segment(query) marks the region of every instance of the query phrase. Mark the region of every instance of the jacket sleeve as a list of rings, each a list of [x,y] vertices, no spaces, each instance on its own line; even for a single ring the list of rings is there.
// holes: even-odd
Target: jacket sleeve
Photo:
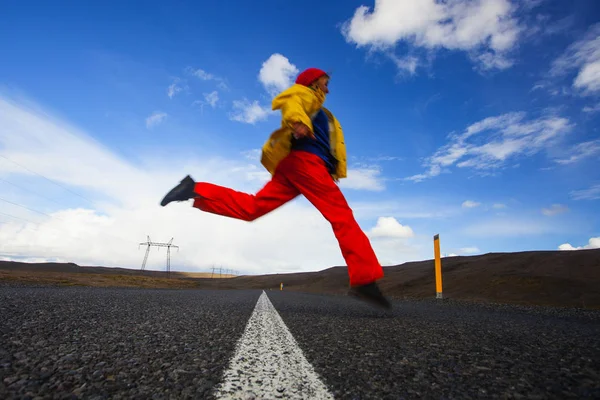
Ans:
[[[292,94],[283,99],[280,108],[281,108],[282,116],[282,120],[284,124],[291,128],[293,124],[297,122],[301,122],[305,124],[312,132],[313,129],[312,122],[305,110],[301,96],[296,94]]]

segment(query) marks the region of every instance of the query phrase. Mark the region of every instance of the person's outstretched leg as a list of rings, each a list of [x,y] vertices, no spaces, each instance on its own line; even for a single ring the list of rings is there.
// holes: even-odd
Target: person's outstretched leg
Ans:
[[[281,172],[322,214],[331,224],[344,258],[348,267],[350,286],[360,286],[372,283],[383,277],[383,270],[371,246],[369,240],[356,221],[352,211],[343,194],[330,175],[321,159],[313,154],[302,152],[293,152],[290,156],[290,161]]]
[[[206,212],[243,220],[248,221],[252,221],[264,215],[291,200],[299,195],[299,191],[293,186],[281,175],[275,174],[272,180],[267,183],[262,189],[255,194],[250,194],[237,191],[232,189],[209,183],[199,182],[195,184],[194,190],[198,197],[194,198],[193,206]]]
[[[259,191],[255,194],[245,193],[221,186],[204,182],[196,182],[188,175],[176,186],[167,193],[161,201],[161,205],[165,206],[174,201],[183,201],[194,199],[193,206],[206,212],[247,221],[253,221],[298,196],[299,192],[289,181],[286,177],[277,170],[272,179]],[[280,164],[285,165],[288,161],[283,159]]]

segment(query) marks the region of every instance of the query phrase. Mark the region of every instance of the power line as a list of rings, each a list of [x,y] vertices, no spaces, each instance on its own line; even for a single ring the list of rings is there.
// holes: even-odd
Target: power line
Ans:
[[[15,216],[11,214],[0,212],[1,215],[3,215],[16,219],[22,220],[32,224],[36,226],[38,228],[27,227],[31,229],[32,229],[36,231],[40,231],[41,225],[40,223],[32,221],[28,219],[20,217]],[[68,233],[66,229],[60,229],[55,227],[49,226],[45,226],[45,227],[60,233]],[[105,232],[99,232],[106,235],[111,236],[114,238],[112,239],[124,240],[123,238],[117,237],[112,235]],[[59,220],[64,222],[65,221],[57,217],[52,217]],[[11,203],[17,205],[19,205],[15,203]],[[34,211],[36,210],[31,210]]]
[[[51,179],[20,164],[12,160],[5,156],[0,154],[0,158],[1,157],[14,164],[30,172],[43,178],[61,188],[87,201],[91,204],[95,204],[90,200],[83,196],[60,184]]]
[[[0,213],[2,215],[7,216],[11,218],[22,220],[32,224],[38,228],[32,227],[27,227],[27,229],[31,229],[35,231],[39,231],[41,226],[40,224],[30,220],[20,217],[15,216],[7,213],[1,212]],[[60,233],[65,233],[65,231],[50,226],[46,226],[47,230],[48,228],[50,229]]]
[[[15,203],[6,199],[0,198],[0,200],[28,210],[34,212],[44,215],[51,218],[54,218],[61,221],[66,222],[62,219],[58,217],[50,215],[46,213],[27,207],[21,204]],[[34,191],[19,187],[19,186],[7,181],[0,178],[2,180],[15,186],[28,191],[42,197],[52,201],[61,206],[66,206],[63,204],[61,204],[53,200],[49,199],[42,195]],[[124,241],[133,242],[133,241],[122,238],[105,232],[101,232],[101,233]]]
[[[36,175],[69,192],[85,200],[95,207],[94,203],[89,199],[60,184],[57,182],[5,156],[0,154],[0,157]],[[178,249],[180,248],[171,244],[173,239],[168,243],[165,244],[161,243],[151,243],[148,236],[148,242],[143,244],[148,244],[148,247],[142,268],[142,271],[144,269],[150,246],[167,247],[167,270],[170,275],[170,248],[174,247]],[[38,210],[33,209],[23,205],[1,198],[0,200],[42,215],[65,222],[65,220]],[[21,189],[28,191],[53,202],[59,205],[63,205],[53,200],[34,191],[19,186],[13,183],[0,178],[3,181]],[[134,242],[111,234],[110,233],[98,231],[100,233],[122,241]],[[23,220],[31,223],[39,227],[40,224],[2,212],[1,214],[14,218]],[[55,228],[51,228],[53,229],[59,231]]]
[[[39,231],[40,224],[24,218],[15,216],[4,212],[0,212],[0,214],[8,217],[25,221],[37,226],[37,228],[28,226],[27,229],[31,229],[35,231]],[[38,258],[42,258],[46,259],[49,257],[45,255],[41,256],[27,255],[29,256],[16,255],[16,257]],[[0,256],[15,258],[15,254],[0,254]],[[65,233],[60,230],[56,228],[52,227],[45,227],[60,233]],[[69,260],[69,257],[60,256],[56,255],[52,258],[61,258],[65,260]],[[25,260],[21,262],[26,262]]]
[[[9,214],[1,212],[0,213],[2,215],[4,215],[13,218],[25,221],[39,226],[39,224],[37,223],[24,218],[19,217]]]
[[[7,203],[12,204],[19,207],[26,209],[30,211],[38,213],[52,218],[52,216],[43,212],[29,208],[23,205],[1,198],[0,197],[0,201],[3,201]]]
[[[1,157],[20,167],[37,175],[62,188],[82,198],[87,201],[93,206],[96,207],[92,201],[81,195],[48,178],[41,174],[30,169],[23,165],[12,160],[5,156],[0,154],[0,158]],[[67,222],[55,216],[54,216],[35,210],[29,208],[20,204],[17,204],[4,199],[0,199],[4,201],[43,215],[60,220],[64,222]],[[102,234],[127,242],[134,243],[132,240],[122,238],[111,234],[106,232],[99,232]],[[41,197],[45,198],[46,197],[36,192],[29,189],[24,189],[36,194]],[[19,187],[19,186],[5,180],[2,180],[13,185]],[[64,204],[60,204],[53,200],[51,200],[58,204],[64,206]]]
[[[0,181],[2,181],[18,188],[25,191],[32,193],[45,199],[55,203],[55,204],[63,206],[61,205],[64,205],[60,203],[39,193],[16,184],[8,181],[4,179],[0,178]]]
[[[35,226],[34,227],[28,225],[27,229],[30,229],[39,232],[41,227],[39,223],[20,217],[11,214],[0,212],[0,214],[8,217],[20,220],[25,221]],[[44,229],[49,229],[59,233],[67,233],[66,229],[61,229],[50,226],[44,226]],[[66,257],[63,255],[55,255],[50,258],[56,258],[66,260],[70,262],[72,257]],[[45,255],[36,256],[28,255],[27,258],[49,258]],[[7,254],[3,256],[14,257],[14,255]]]
[[[4,201],[5,202],[28,210],[37,213],[44,215],[50,218],[54,218],[55,219],[64,222],[68,222],[63,219],[56,216],[50,215],[41,211],[33,209],[17,203],[1,198],[0,197],[0,201]],[[107,232],[98,231],[98,233],[108,236],[112,237],[114,239],[119,239],[117,240],[133,243],[133,241],[117,236],[114,235]],[[35,224],[38,225],[39,227],[39,224]]]

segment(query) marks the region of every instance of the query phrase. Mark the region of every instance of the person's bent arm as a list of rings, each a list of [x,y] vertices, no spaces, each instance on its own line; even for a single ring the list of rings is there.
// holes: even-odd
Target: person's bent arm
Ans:
[[[312,130],[312,122],[310,118],[306,113],[302,104],[302,99],[298,96],[290,96],[283,104],[281,108],[283,122],[292,129],[296,138],[308,136],[314,138],[314,133]]]

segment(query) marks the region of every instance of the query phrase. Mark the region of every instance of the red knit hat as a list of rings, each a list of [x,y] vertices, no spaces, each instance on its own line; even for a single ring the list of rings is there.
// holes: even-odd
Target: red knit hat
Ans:
[[[296,83],[301,85],[308,86],[316,80],[323,76],[329,76],[326,72],[316,68],[308,68],[299,74],[296,80]]]

